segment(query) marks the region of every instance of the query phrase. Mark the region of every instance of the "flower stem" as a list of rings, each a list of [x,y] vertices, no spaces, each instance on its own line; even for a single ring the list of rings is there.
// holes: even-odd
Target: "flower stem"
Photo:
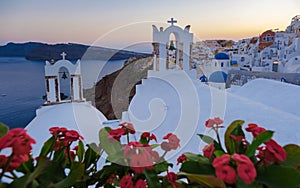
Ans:
[[[127,145],[129,142],[129,133],[127,133],[126,137],[127,135]]]
[[[218,128],[216,129],[215,130],[217,138],[218,141],[220,146],[221,146],[221,140],[219,135]]]
[[[4,174],[7,170],[11,161],[12,161],[14,153],[11,153],[11,154],[8,159],[4,167],[0,176],[0,182],[1,180],[4,175]]]
[[[163,155],[162,154],[161,159],[163,159],[167,153],[167,151],[165,151]]]

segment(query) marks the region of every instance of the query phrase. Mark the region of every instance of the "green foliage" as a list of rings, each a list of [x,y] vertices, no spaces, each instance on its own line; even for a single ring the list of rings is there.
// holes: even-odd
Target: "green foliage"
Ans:
[[[215,140],[209,136],[201,134],[199,134],[197,135],[201,137],[200,138],[206,143],[209,144],[213,142],[214,142],[214,144],[215,150],[219,150],[223,152],[224,152],[224,151],[220,143],[219,143]]]
[[[283,162],[281,164],[286,166],[293,167],[300,170],[300,146],[293,144],[288,144],[290,145],[286,145],[284,148],[287,153],[287,159]]]
[[[199,134],[200,138],[207,144],[214,142],[212,156],[206,157],[200,154],[196,154],[189,152],[180,157],[181,166],[178,175],[169,173],[169,168],[174,166],[164,159],[166,152],[160,157],[153,149],[162,145],[157,143],[148,146],[150,139],[146,138],[142,138],[139,142],[134,142],[123,144],[119,140],[109,140],[109,132],[112,128],[106,127],[99,131],[99,145],[92,143],[85,146],[81,140],[63,142],[64,137],[55,134],[46,141],[41,149],[39,156],[35,160],[29,153],[27,161],[22,163],[15,171],[18,172],[18,177],[12,177],[13,181],[10,183],[0,183],[0,187],[13,187],[11,188],[28,187],[32,188],[41,187],[51,187],[55,188],[72,187],[76,188],[92,186],[108,188],[120,187],[121,178],[130,176],[133,184],[140,180],[146,182],[149,188],[163,187],[172,188],[175,184],[182,188],[188,187],[211,188],[219,187],[220,188],[234,187],[243,188],[259,188],[270,187],[274,188],[289,187],[298,187],[300,183],[300,147],[294,144],[290,144],[284,147],[287,156],[286,160],[282,162],[265,160],[264,155],[261,156],[257,155],[258,149],[261,145],[266,145],[273,135],[273,131],[264,130],[258,135],[250,143],[245,140],[245,135],[242,129],[244,121],[240,120],[236,120],[230,124],[225,133],[225,141],[226,151],[223,149],[219,139],[218,130],[221,126],[212,127],[217,133],[217,140],[203,134]],[[227,185],[224,180],[216,177],[219,169],[215,166],[219,163],[224,166],[230,166],[231,170],[233,169],[237,176],[234,185]],[[241,163],[247,164],[247,160],[252,168],[257,172],[257,176],[251,181],[249,185],[245,183],[237,169]],[[142,160],[151,158],[151,163],[150,168],[143,168],[138,171],[134,168],[130,166],[133,156],[139,156]],[[97,170],[97,163],[104,151],[107,154],[106,163],[101,169]],[[0,137],[8,132],[8,128],[4,125],[0,123]],[[2,178],[4,173],[11,175],[9,172],[3,171],[0,176]],[[7,164],[11,162],[12,156],[9,156]],[[71,149],[77,142],[77,149]],[[271,148],[269,155],[277,148]],[[127,137],[129,142],[129,133],[125,133]],[[266,148],[258,151],[262,152],[267,150]],[[281,147],[276,145],[268,147]],[[126,152],[130,157],[125,157]],[[166,173],[171,176],[165,176]],[[183,179],[188,181],[179,181]]]
[[[197,162],[201,164],[210,164],[210,163],[209,159],[201,155],[195,154],[188,152],[186,153],[185,154],[185,155],[188,160]]]
[[[246,155],[249,157],[253,156],[255,154],[256,150],[259,146],[265,142],[269,141],[272,137],[274,132],[272,131],[266,131],[261,133],[255,138],[254,138],[252,142],[248,147],[245,154]]]
[[[214,187],[222,188],[226,188],[226,187],[225,183],[221,180],[217,178],[213,175],[211,175],[195,174],[183,172],[179,172],[179,176],[180,175],[187,177],[190,183],[193,184],[193,183],[198,185],[197,186],[198,188],[200,184],[201,185],[207,187],[216,188]]]
[[[195,161],[187,161],[183,163],[180,169],[180,171],[192,174],[210,175],[214,175],[215,174],[215,170],[211,164],[205,164]]]
[[[160,187],[160,183],[156,173],[154,171],[146,170],[144,172],[149,188],[155,188]]]
[[[9,130],[9,127],[6,125],[0,122],[0,138],[6,134]]]
[[[82,141],[78,141],[78,145],[77,154],[79,162],[81,162],[83,160],[84,154],[84,145]]]
[[[274,132],[272,131],[266,130],[254,124],[249,127],[248,131],[254,134],[261,132],[249,143],[245,138],[245,134],[242,128],[244,121],[240,120],[236,120],[231,123],[226,130],[224,137],[225,141],[226,151],[223,150],[220,142],[218,129],[223,127],[216,122],[211,128],[216,132],[218,140],[217,141],[209,136],[198,134],[203,141],[208,144],[214,143],[213,154],[211,157],[207,158],[199,154],[185,153],[186,159],[183,163],[178,174],[180,179],[185,178],[188,180],[188,184],[183,182],[179,183],[180,187],[207,187],[211,188],[218,187],[260,188],[269,187],[275,188],[286,187],[298,187],[300,184],[300,147],[297,145],[291,144],[284,147],[288,158],[284,162],[279,162],[285,155],[279,145],[275,144],[271,144],[267,147],[262,147],[258,150],[259,147],[263,145],[267,146],[269,140],[272,139]],[[230,173],[236,173],[237,178],[234,185],[225,184],[226,179],[222,180],[216,177],[217,168],[225,170],[222,166],[223,165],[235,170]],[[245,184],[243,177],[248,176],[245,174],[239,174],[237,167],[242,163],[250,167],[256,171],[255,179],[251,179],[250,184]],[[206,147],[206,152],[210,154],[211,148]],[[216,166],[216,170],[212,165],[213,162],[215,165],[221,165],[221,168]],[[229,154],[230,160],[228,163],[228,158],[223,154]],[[214,163],[216,158],[219,159]],[[211,119],[211,121],[215,121],[215,119]],[[259,152],[260,156],[256,156]],[[278,158],[274,155],[278,155]]]
[[[40,156],[46,156],[51,152],[52,152],[55,145],[56,138],[53,136],[47,140],[44,144],[39,155]]]
[[[257,179],[257,181],[266,185],[269,187],[276,188],[291,187],[298,187],[300,184],[300,172],[295,169],[295,168],[277,165],[276,164],[272,164],[272,165],[267,166],[264,168],[259,169]]]
[[[119,142],[115,140],[109,140],[108,135],[108,134],[111,129],[112,128],[106,127],[102,129],[99,132],[100,147],[105,151],[108,156],[107,159],[108,161],[117,163],[122,161],[118,161],[122,158],[122,148],[120,142]]]
[[[239,136],[245,136],[243,131],[242,130],[242,126],[244,123],[244,121],[242,120],[235,120],[230,124],[225,133],[225,145],[228,153],[230,154],[237,153],[238,148],[234,139],[230,137],[230,135]]]

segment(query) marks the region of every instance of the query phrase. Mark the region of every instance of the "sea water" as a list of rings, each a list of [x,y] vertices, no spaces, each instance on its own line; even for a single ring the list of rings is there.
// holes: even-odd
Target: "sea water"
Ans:
[[[44,71],[45,61],[31,61],[21,57],[0,57],[0,121],[12,128],[17,127],[25,127],[35,116],[36,109],[46,101],[42,98],[46,94],[45,88],[45,78],[44,80],[45,73]],[[125,60],[107,61],[92,60],[86,61],[82,60],[81,63],[81,68],[83,84],[83,88],[90,88],[99,80],[104,76],[122,68]],[[67,79],[60,79],[61,85],[61,90],[65,95],[69,96],[69,75],[67,73]],[[61,78],[62,73],[60,73]]]

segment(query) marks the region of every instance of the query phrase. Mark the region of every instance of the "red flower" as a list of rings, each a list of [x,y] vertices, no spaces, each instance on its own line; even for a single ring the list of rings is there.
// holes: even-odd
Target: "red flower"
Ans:
[[[124,175],[120,181],[120,187],[123,188],[133,188],[133,184],[132,177],[129,175],[125,175],[125,177]]]
[[[126,133],[135,134],[135,132],[136,132],[132,123],[126,122],[124,122],[118,125],[121,126],[123,128],[125,128],[126,132]]]
[[[77,141],[78,140],[82,140],[83,138],[77,131],[73,130],[69,130],[65,132],[65,140],[67,140],[69,142]]]
[[[131,157],[134,153],[135,155],[135,150],[130,146],[128,145],[126,145],[122,147],[122,149],[124,153],[124,157],[127,158]]]
[[[133,170],[137,173],[141,173],[146,169],[152,169],[153,167],[153,161],[149,153],[145,151],[143,153],[139,154],[134,154],[131,159],[130,162],[130,166],[132,170]]]
[[[254,138],[255,137],[256,137],[261,133],[267,130],[263,128],[258,126],[259,125],[253,124],[248,124],[248,128],[247,126],[246,131],[251,132]]]
[[[186,161],[186,156],[183,154],[177,158],[177,165],[180,163],[182,163]]]
[[[144,180],[140,179],[135,183],[135,188],[146,188],[147,186],[146,182]]]
[[[141,143],[137,141],[135,142],[129,142],[128,144],[129,146],[138,147],[143,147],[145,146]]]
[[[219,125],[223,123],[224,121],[218,117],[215,117],[214,120],[217,125]]]
[[[7,169],[3,169],[6,167],[7,160],[8,162],[8,157],[4,155],[0,155],[0,169],[4,170],[8,172],[11,172],[16,169],[23,163],[27,161],[28,161],[29,158],[28,155],[14,155]]]
[[[108,134],[108,138],[111,140],[116,139],[114,140],[120,141],[121,136],[126,134],[126,132],[124,128],[117,128],[119,129],[114,129],[110,130]]]
[[[144,149],[144,152],[148,152],[154,161],[159,161],[160,158],[158,152],[153,150],[152,150],[151,146],[147,145],[145,145],[143,149]]]
[[[0,167],[2,170],[5,166],[7,162],[8,158],[8,157],[4,155],[0,155]]]
[[[176,182],[177,178],[177,175],[173,172],[167,172],[166,178],[169,182],[171,185],[174,185],[172,186],[176,188],[177,186]]]
[[[230,184],[234,184],[236,182],[237,178],[237,176],[234,168],[228,165],[221,165],[216,168],[216,175],[218,178],[222,180],[226,183]]]
[[[209,119],[205,122],[205,126],[208,128],[212,128],[215,124],[215,121],[213,119]]]
[[[287,154],[283,148],[277,142],[273,140],[270,140],[264,144],[266,144],[265,156],[265,160],[268,161],[272,162],[279,161],[281,162],[286,160]]]
[[[35,140],[28,135],[26,130],[22,128],[14,128],[16,129],[11,129],[7,134],[0,138],[0,150],[5,149],[3,148],[11,147],[12,149],[12,153],[16,155],[27,155],[31,153],[32,147],[31,145],[36,143]]]
[[[179,144],[180,140],[175,134],[169,133],[167,135],[162,138],[164,139],[168,139],[168,142],[164,142],[161,144],[161,148],[166,151],[174,150],[178,148],[180,146]]]
[[[114,174],[109,175],[111,176],[106,180],[106,183],[111,184],[113,184],[113,181],[118,177]]]
[[[256,170],[253,164],[252,163],[250,164],[239,164],[237,168],[237,171],[240,178],[247,184],[251,184],[255,179],[257,175]]]
[[[161,148],[167,152],[171,150],[171,149],[168,142],[162,142],[161,144]]]
[[[152,140],[155,140],[157,143],[157,139],[155,135],[153,134],[148,133],[150,132],[143,132],[141,136],[141,138]]]
[[[246,137],[242,136],[236,136],[232,134],[228,135],[234,140],[236,141],[240,141],[244,139]]]
[[[214,142],[212,142],[208,145],[206,145],[203,149],[203,155],[208,158],[209,158],[213,155],[215,147],[214,149]]]
[[[219,125],[223,123],[224,121],[219,118],[220,117],[216,117],[212,119],[208,119],[205,123],[205,125],[207,128],[211,128],[215,125]]]
[[[230,156],[229,154],[225,154],[219,157],[216,157],[213,162],[213,167],[217,168],[221,166],[228,165],[230,161]]]
[[[241,154],[236,154],[236,153],[232,155],[232,158],[239,164],[253,165],[252,161],[245,155]]]

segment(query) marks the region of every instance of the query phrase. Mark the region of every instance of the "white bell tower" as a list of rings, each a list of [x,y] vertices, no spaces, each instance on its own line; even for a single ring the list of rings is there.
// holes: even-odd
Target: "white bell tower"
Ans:
[[[174,34],[175,38],[175,42],[174,43],[176,47],[176,61],[175,59],[177,70],[183,70],[188,72],[191,68],[191,46],[193,42],[193,33],[189,33],[190,25],[187,26],[183,29],[173,24],[178,22],[172,18],[168,23],[172,24],[164,30],[162,27],[158,30],[154,24],[153,27],[153,48],[154,60],[153,71],[165,71],[170,69],[169,64],[170,34]],[[173,40],[172,43],[173,46]]]
[[[73,64],[69,61],[65,59],[66,55],[65,51],[61,54],[62,58],[62,59],[56,62],[52,61],[53,62],[46,61],[45,70],[46,91],[47,101],[45,105],[57,104],[65,102],[82,102],[86,100],[83,97],[83,91],[81,73],[80,60],[77,61],[76,64]],[[70,79],[71,101],[69,100],[62,100],[60,95],[60,91],[59,72],[60,68],[66,68],[68,71],[70,75]]]

